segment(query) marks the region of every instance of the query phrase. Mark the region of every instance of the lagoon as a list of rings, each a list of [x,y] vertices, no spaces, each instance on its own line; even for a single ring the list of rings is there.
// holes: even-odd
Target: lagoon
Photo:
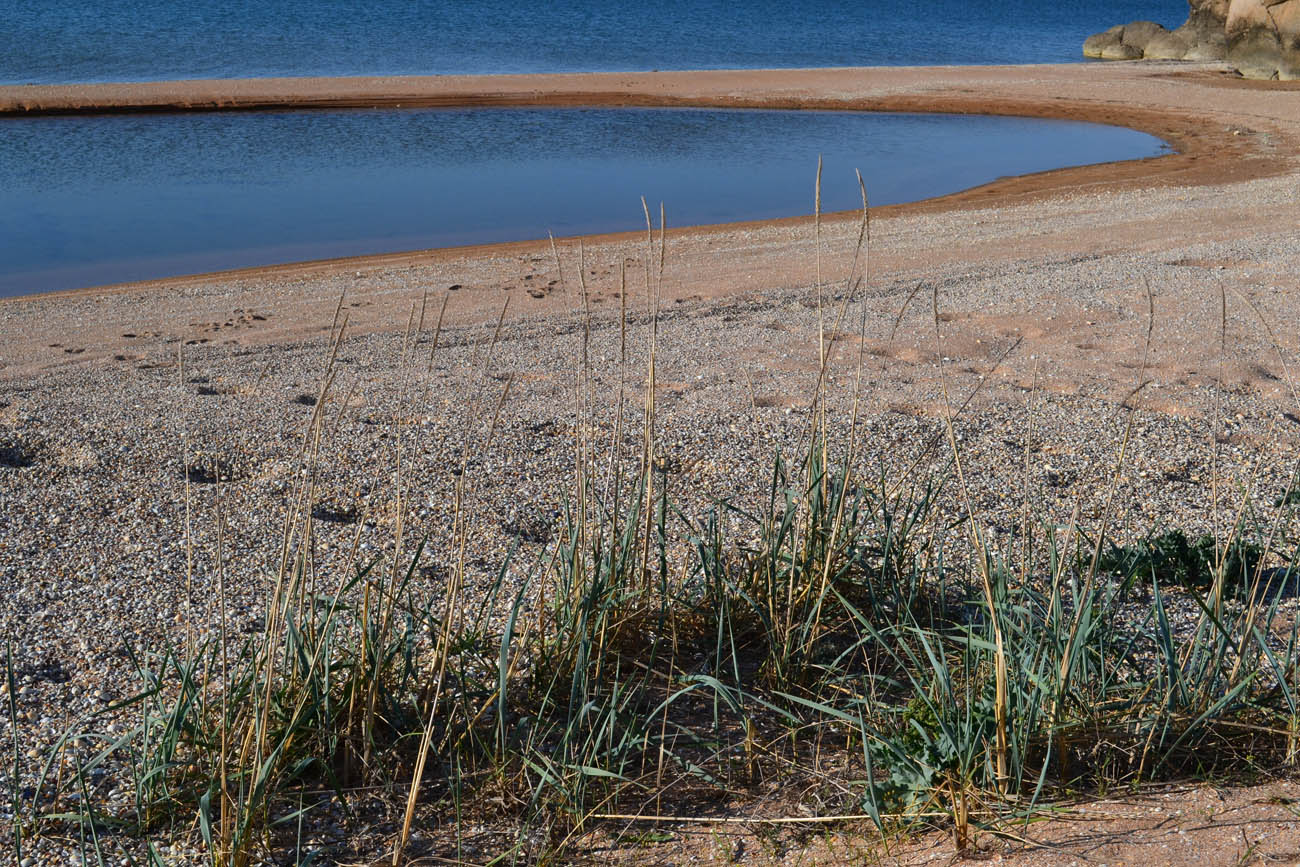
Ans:
[[[6,190],[0,216],[0,296],[322,258],[637,229],[643,226],[642,198],[665,205],[670,227],[810,214],[818,156],[824,159],[823,211],[860,207],[855,170],[861,170],[873,205],[912,201],[965,189],[1005,176],[1074,165],[1153,156],[1165,150],[1160,139],[1127,129],[1070,122],[996,117],[769,110],[644,109],[431,109],[10,118],[1,123],[6,146],[0,154],[0,189]]]

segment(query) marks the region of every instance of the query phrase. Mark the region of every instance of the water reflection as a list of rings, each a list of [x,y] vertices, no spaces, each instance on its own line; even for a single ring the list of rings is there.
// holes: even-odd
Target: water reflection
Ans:
[[[859,203],[853,169],[861,169],[875,205],[915,200],[963,189],[1003,176],[1071,165],[1150,156],[1163,149],[1160,140],[1128,129],[1073,123],[987,117],[820,112],[653,109],[482,109],[24,118],[0,122],[0,187],[6,191],[0,218],[0,294],[13,294],[294,260],[593,232],[637,229],[642,224],[640,197],[667,204],[670,224],[685,225],[787,216],[811,211],[813,174],[819,153],[824,159],[823,209],[850,209]]]

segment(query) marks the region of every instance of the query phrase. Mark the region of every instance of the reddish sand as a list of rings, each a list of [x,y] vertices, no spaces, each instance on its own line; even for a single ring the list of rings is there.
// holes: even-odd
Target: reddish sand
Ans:
[[[522,76],[251,80],[0,87],[0,114],[439,105],[690,105],[986,113],[1073,119],[1124,125],[1163,137],[1176,152],[1158,158],[1080,167],[1005,179],[942,198],[873,210],[873,220],[970,208],[996,208],[1049,200],[1067,194],[1223,184],[1291,173],[1300,144],[1300,92],[1290,86],[1265,87],[1233,78],[1214,65],[1116,63],[1005,67],[885,68]],[[274,306],[276,325],[260,322],[240,335],[242,343],[294,339],[312,331],[337,300],[338,286],[315,278],[357,274],[351,294],[371,292],[368,306],[355,312],[351,326],[362,331],[389,328],[409,308],[409,292],[385,291],[381,275],[400,269],[437,292],[457,283],[502,287],[518,280],[519,261],[551,256],[546,242],[533,241],[274,266],[88,290],[100,297],[95,318],[84,319],[85,291],[0,300],[12,351],[1,363],[34,362],[37,348],[70,331],[99,355],[116,350],[123,330],[185,331],[183,323],[226,314],[232,294],[240,307]],[[809,256],[790,254],[808,245],[805,218],[671,230],[673,278],[666,290],[682,298],[809,282]],[[873,273],[885,278],[918,262],[993,261],[1027,253],[1159,242],[1160,238],[1248,229],[1242,221],[1274,221],[1275,217],[1227,207],[1220,213],[1188,213],[1182,226],[1159,224],[1111,226],[1091,235],[1039,233],[1028,249],[1025,239],[909,239],[924,249],[878,244],[873,249]],[[464,290],[448,310],[453,322],[483,321],[500,313],[501,292]],[[618,263],[639,248],[636,234],[587,237],[587,254],[595,263]],[[515,304],[510,317],[566,310],[571,300],[552,295]],[[106,293],[131,296],[110,311],[102,304]],[[198,297],[165,290],[203,285]]]

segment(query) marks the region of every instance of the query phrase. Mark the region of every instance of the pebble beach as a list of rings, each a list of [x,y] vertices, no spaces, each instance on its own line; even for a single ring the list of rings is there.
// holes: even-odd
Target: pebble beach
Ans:
[[[607,104],[810,104],[1104,117],[1165,133],[1177,153],[1157,159],[1009,179],[953,197],[873,211],[865,253],[856,255],[860,215],[669,230],[660,282],[654,246],[636,234],[500,245],[278,267],[0,301],[0,625],[12,646],[21,751],[32,763],[73,721],[137,687],[124,646],[146,651],[213,635],[219,592],[230,628],[256,633],[278,570],[290,498],[303,471],[316,472],[314,567],[328,576],[358,548],[366,558],[392,552],[399,501],[408,539],[427,539],[414,578],[436,593],[456,555],[449,532],[460,475],[473,530],[467,585],[486,587],[503,568],[520,582],[553,535],[574,476],[575,440],[589,402],[600,452],[632,464],[639,454],[648,349],[655,319],[657,444],[665,481],[688,516],[722,500],[761,503],[775,454],[796,455],[807,438],[823,340],[831,347],[827,386],[834,447],[864,477],[915,485],[951,472],[950,418],[977,520],[996,544],[1012,546],[1026,513],[1046,526],[1106,524],[1118,540],[1168,528],[1223,533],[1243,511],[1266,524],[1292,488],[1300,451],[1296,321],[1300,316],[1300,91],[1244,85],[1212,65],[1118,64],[641,76],[494,80],[412,85],[428,100],[578,102],[600,92]],[[304,467],[304,437],[318,404],[325,421],[319,461]],[[39,96],[0,86],[0,111]],[[210,95],[181,89],[166,97],[170,106],[204,102]],[[954,493],[940,508],[959,520],[967,507]],[[318,98],[356,99],[323,81]],[[32,863],[67,863],[53,848]],[[384,99],[413,98],[399,81]],[[347,322],[332,362],[334,324]]]

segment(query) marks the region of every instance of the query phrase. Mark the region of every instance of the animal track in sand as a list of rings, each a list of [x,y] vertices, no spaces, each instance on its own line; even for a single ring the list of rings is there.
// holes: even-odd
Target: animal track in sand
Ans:
[[[69,354],[80,354],[85,352],[85,348],[66,347],[61,343],[53,343],[48,344],[48,348],[62,348],[64,353]]]
[[[269,314],[261,314],[240,308],[236,308],[230,317],[222,321],[197,322],[193,321],[188,324],[192,328],[196,328],[202,331],[212,333],[219,332],[229,329],[243,329],[255,327],[256,323],[265,321],[269,318]],[[356,302],[351,306],[357,306]]]
[[[1211,270],[1225,270],[1230,267],[1236,267],[1243,263],[1234,260],[1220,259],[1188,258],[1184,258],[1168,262],[1168,264],[1174,266],[1199,268]]]

